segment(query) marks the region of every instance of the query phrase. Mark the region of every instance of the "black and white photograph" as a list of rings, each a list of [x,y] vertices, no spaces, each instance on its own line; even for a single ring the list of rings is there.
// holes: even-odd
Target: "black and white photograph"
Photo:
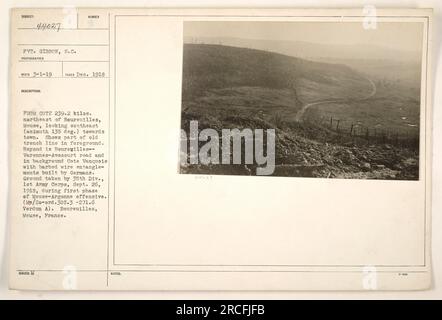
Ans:
[[[183,34],[182,106],[181,121],[181,155],[180,172],[194,174],[249,175],[270,175],[274,176],[398,180],[419,180],[419,153],[421,101],[421,73],[423,58],[423,22],[357,21],[353,22],[257,21],[184,21]]]

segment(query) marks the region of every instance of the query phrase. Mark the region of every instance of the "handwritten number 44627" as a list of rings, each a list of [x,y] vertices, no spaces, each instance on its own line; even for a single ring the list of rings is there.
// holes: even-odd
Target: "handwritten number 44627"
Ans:
[[[39,30],[43,31],[48,30],[59,31],[61,27],[61,23],[38,23],[37,26],[37,30]]]

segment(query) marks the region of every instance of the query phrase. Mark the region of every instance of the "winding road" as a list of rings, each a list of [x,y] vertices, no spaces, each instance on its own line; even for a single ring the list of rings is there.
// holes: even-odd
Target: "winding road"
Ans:
[[[295,120],[296,122],[300,122],[305,113],[307,109],[313,106],[322,104],[331,103],[342,102],[357,101],[361,101],[366,100],[372,97],[376,94],[377,89],[375,84],[371,79],[367,78],[366,79],[370,84],[372,88],[372,90],[369,95],[366,96],[362,98],[356,99],[345,99],[343,98],[339,99],[323,100],[310,103],[309,103],[305,105],[299,110],[295,116]]]

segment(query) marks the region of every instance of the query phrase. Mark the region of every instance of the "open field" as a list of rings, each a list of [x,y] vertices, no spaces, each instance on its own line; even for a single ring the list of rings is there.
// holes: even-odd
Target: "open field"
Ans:
[[[420,102],[417,94],[413,97],[409,96],[410,92],[393,83],[387,88],[378,84],[376,86],[377,90],[375,95],[369,99],[327,103],[320,104],[309,109],[306,116],[328,119],[332,117],[337,120],[341,119],[341,128],[349,128],[352,124],[359,128],[368,129],[379,133],[384,132],[417,138],[419,134]]]

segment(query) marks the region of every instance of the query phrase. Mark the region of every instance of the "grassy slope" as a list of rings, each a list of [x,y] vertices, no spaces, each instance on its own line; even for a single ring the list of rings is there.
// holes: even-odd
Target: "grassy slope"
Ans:
[[[183,101],[194,101],[198,98],[209,95],[207,90],[211,90],[212,95],[224,95],[219,90],[229,88],[263,88],[280,90],[289,93],[295,86],[298,99],[305,103],[322,99],[346,97],[362,97],[371,91],[367,84],[367,80],[358,73],[343,65],[315,62],[264,51],[216,45],[184,44],[183,82]]]

